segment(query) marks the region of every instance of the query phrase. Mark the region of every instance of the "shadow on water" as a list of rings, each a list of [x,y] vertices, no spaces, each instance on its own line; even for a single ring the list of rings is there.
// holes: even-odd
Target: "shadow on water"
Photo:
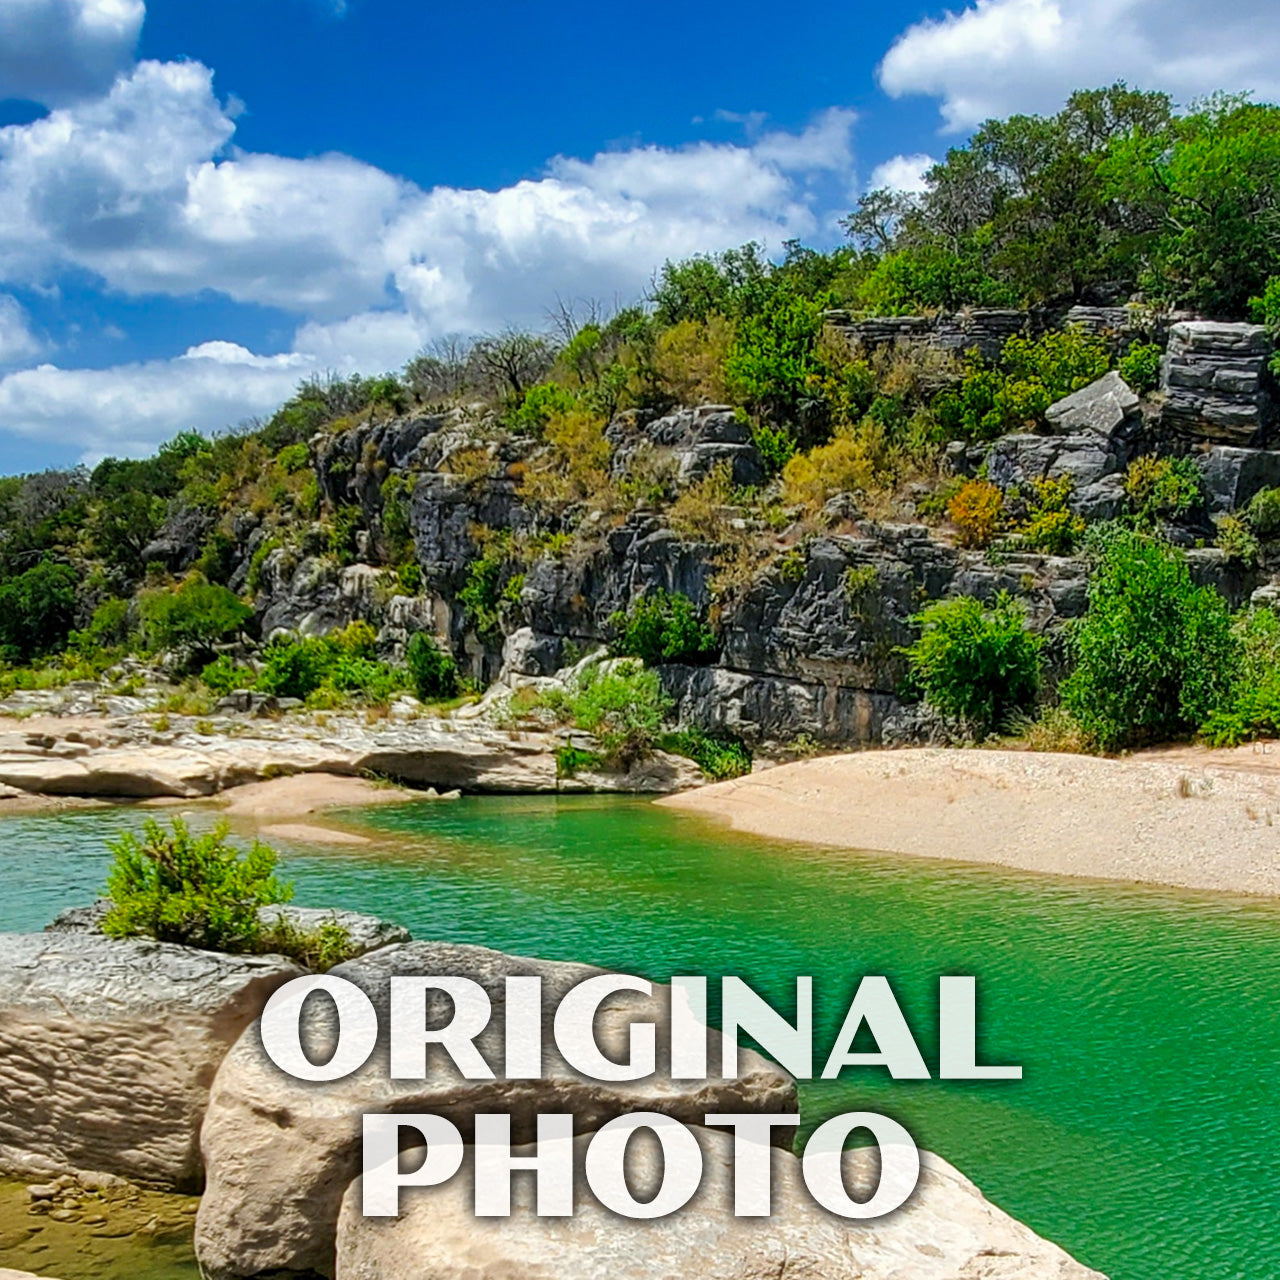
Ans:
[[[841,1110],[876,1109],[901,1119],[920,1143],[951,1160],[1003,1208],[1115,1280],[1239,1280],[1280,1275],[1279,1181],[1273,1169],[1280,1128],[1274,1085],[1280,1058],[1280,906],[1270,901],[1027,875],[984,867],[790,846],[727,833],[694,817],[627,800],[544,797],[382,807],[343,817],[376,842],[356,850],[281,846],[301,903],[362,909],[399,920],[417,935],[629,970],[663,981],[674,973],[738,974],[787,1009],[798,973],[815,977],[820,1063],[861,974],[887,974],[929,1061],[936,1062],[937,976],[962,973],[978,975],[984,1061],[1022,1063],[1023,1081],[991,1083],[890,1082],[879,1069],[848,1070],[840,1081],[808,1083],[802,1090],[805,1127]],[[104,835],[145,815],[117,811],[10,820],[0,829],[0,863],[7,891],[0,905],[0,929],[38,929],[61,907],[89,899],[104,877]]]

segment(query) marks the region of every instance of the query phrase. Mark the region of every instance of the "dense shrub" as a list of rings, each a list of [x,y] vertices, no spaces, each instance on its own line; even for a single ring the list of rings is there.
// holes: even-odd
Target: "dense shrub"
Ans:
[[[858,285],[856,304],[873,315],[895,315],[957,310],[966,306],[1005,307],[1017,305],[1018,300],[1015,290],[990,275],[978,252],[958,253],[941,246],[906,247],[886,254]]]
[[[406,673],[377,660],[375,653],[376,634],[368,623],[359,620],[325,637],[279,637],[263,650],[263,667],[255,683],[255,688],[279,697],[310,699],[327,690],[326,703],[342,702],[344,695],[358,695],[368,704],[383,705],[406,686]]]
[[[210,691],[222,698],[236,690],[252,688],[256,678],[253,671],[238,665],[228,654],[221,654],[211,662],[205,665],[200,674],[201,680]]]
[[[1230,746],[1249,739],[1280,736],[1280,615],[1269,607],[1245,609],[1233,620],[1233,633],[1239,647],[1240,660],[1233,686],[1218,708],[1209,715],[1201,727],[1202,736],[1213,746]]]
[[[423,702],[452,698],[457,694],[459,681],[457,668],[453,655],[443,648],[428,633],[418,632],[411,637],[406,650],[406,665],[412,689],[416,696]]]
[[[942,392],[935,404],[940,423],[949,436],[988,439],[1041,424],[1050,405],[1090,384],[1107,371],[1110,361],[1104,342],[1075,329],[1049,332],[1034,341],[1017,335],[1005,343],[998,368],[991,368],[971,357],[958,389]]]
[[[610,761],[626,768],[652,751],[670,706],[656,673],[645,669],[639,661],[624,660],[619,662],[589,666],[578,678],[576,685],[567,696],[566,708],[575,726],[596,736]]]
[[[1202,474],[1191,457],[1158,458],[1147,454],[1136,459],[1129,465],[1124,478],[1124,487],[1131,511],[1140,526],[1150,528],[1162,521],[1176,521],[1194,513],[1203,503],[1204,495]]]
[[[260,907],[288,901],[292,894],[291,886],[275,877],[277,854],[257,841],[244,854],[228,842],[228,826],[224,823],[205,835],[194,835],[182,819],[174,818],[168,832],[154,819],[146,821],[141,837],[127,831],[110,843],[114,858],[105,889],[111,905],[102,927],[110,937],[145,936],[161,941],[217,950],[247,953],[256,950],[262,930],[258,914]]]
[[[610,649],[617,655],[638,658],[650,666],[665,662],[697,665],[711,661],[717,650],[716,638],[691,600],[683,594],[657,590],[648,593],[636,600],[629,611],[613,613],[608,623],[616,634]]]
[[[822,301],[780,294],[758,313],[739,319],[724,367],[730,389],[745,404],[781,421],[796,421],[804,401],[813,395],[812,383],[822,372],[815,350],[822,325]]]
[[[274,696],[305,699],[321,687],[329,672],[334,656],[332,647],[325,639],[318,637],[281,638],[271,641],[262,652],[263,668],[255,683],[258,689]]]
[[[1023,606],[1003,592],[989,608],[974,597],[961,597],[932,605],[916,618],[922,629],[920,637],[905,651],[913,677],[929,704],[945,715],[960,718],[979,736],[1005,726],[1013,713],[1026,711],[1033,705],[1039,684],[1039,637],[1028,631]]]
[[[1132,346],[1120,360],[1118,366],[1121,376],[1132,389],[1140,394],[1147,394],[1155,390],[1159,383],[1163,349],[1156,343],[1140,343]]]
[[[70,566],[45,559],[33,567],[0,585],[0,658],[10,661],[25,661],[58,648],[65,642],[73,622],[78,575]]]
[[[752,769],[752,754],[742,740],[729,736],[710,734],[698,729],[689,729],[665,735],[661,740],[663,750],[694,760],[707,778],[713,781],[721,781],[749,774]]]
[[[782,495],[785,503],[817,509],[836,493],[868,491],[877,484],[876,460],[867,437],[853,428],[840,428],[829,442],[793,456],[785,465],[782,472]]]
[[[1074,484],[1069,476],[1058,478],[1043,478],[1035,481],[1026,519],[1020,531],[1022,543],[1030,549],[1057,556],[1072,555],[1085,531],[1084,519],[1070,511],[1069,503]]]
[[[1071,647],[1076,666],[1061,688],[1064,705],[1105,750],[1178,735],[1203,723],[1222,703],[1234,684],[1239,652],[1226,602],[1213,589],[1194,586],[1182,554],[1141,534],[1120,532],[1106,539],[1090,578],[1088,610],[1073,632]]]
[[[200,577],[191,577],[173,590],[159,590],[143,593],[140,602],[140,618],[145,639],[155,649],[188,649],[207,652],[213,645],[240,630],[252,615],[252,610],[226,587],[211,583]]]
[[[981,478],[964,481],[947,504],[947,514],[957,531],[957,542],[961,547],[980,548],[989,546],[1000,529],[1004,512],[1004,499],[1002,491],[995,485]]]
[[[1280,486],[1259,491],[1252,499],[1246,509],[1245,516],[1254,534],[1260,538],[1267,541],[1280,538]]]

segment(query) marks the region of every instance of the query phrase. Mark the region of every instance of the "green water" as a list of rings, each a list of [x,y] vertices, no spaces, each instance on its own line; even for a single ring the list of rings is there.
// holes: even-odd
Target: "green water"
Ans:
[[[1280,1085],[1280,907],[1267,902],[1024,875],[968,866],[807,849],[730,835],[690,817],[632,801],[536,798],[389,807],[351,816],[378,844],[354,850],[284,849],[299,903],[359,908],[400,920],[418,936],[484,944],[514,952],[587,961],[664,980],[673,973],[740,974],[785,1007],[797,973],[814,975],[825,1051],[859,975],[888,974],[931,1063],[935,1058],[937,977],[952,972],[978,975],[985,1060],[1023,1064],[1023,1081],[990,1083],[887,1082],[866,1069],[802,1089],[806,1126],[840,1110],[871,1109],[898,1117],[922,1144],[956,1164],[997,1204],[1115,1280],[1259,1280],[1280,1275]],[[116,812],[7,820],[0,829],[0,929],[37,929],[60,907],[88,899],[103,877],[102,834],[140,815]]]

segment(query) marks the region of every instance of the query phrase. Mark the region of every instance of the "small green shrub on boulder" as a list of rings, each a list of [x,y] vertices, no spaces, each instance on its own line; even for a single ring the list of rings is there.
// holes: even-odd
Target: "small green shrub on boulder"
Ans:
[[[229,829],[224,822],[204,835],[194,835],[182,819],[174,818],[167,832],[154,818],[146,822],[141,837],[127,831],[109,844],[115,859],[108,875],[106,893],[112,904],[103,923],[104,932],[113,937],[146,936],[159,941],[245,954],[258,951],[262,931],[258,911],[263,906],[289,901],[293,887],[274,876],[278,856],[271,848],[256,841],[243,853],[227,840]]]
[[[348,930],[336,919],[322,921],[315,929],[304,929],[280,913],[273,922],[263,908],[286,903],[293,895],[292,885],[276,877],[277,853],[259,841],[243,852],[230,843],[225,822],[203,835],[194,835],[183,820],[175,817],[167,830],[154,820],[148,820],[140,836],[127,831],[108,844],[115,857],[105,886],[110,905],[101,928],[110,937],[147,937],[158,941],[236,954],[281,954],[315,971],[329,968],[357,954]]]

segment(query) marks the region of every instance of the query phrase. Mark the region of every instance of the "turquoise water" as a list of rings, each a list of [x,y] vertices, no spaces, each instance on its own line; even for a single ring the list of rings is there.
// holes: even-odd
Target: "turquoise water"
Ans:
[[[1022,1082],[891,1082],[866,1069],[802,1088],[806,1127],[839,1110],[870,1109],[894,1115],[925,1145],[959,1166],[997,1204],[1115,1280],[1259,1280],[1280,1275],[1280,1084],[1280,906],[1268,902],[1026,875],[970,866],[809,849],[731,835],[693,818],[634,801],[547,797],[386,807],[350,816],[377,844],[322,851],[282,845],[299,903],[360,908],[404,922],[416,935],[599,964],[664,980],[674,973],[741,974],[785,1008],[797,974],[814,975],[824,1053],[861,974],[888,974],[929,1062],[935,1061],[937,977],[952,972],[978,975],[984,1061],[1022,1063]],[[8,820],[0,827],[0,929],[38,929],[61,907],[91,898],[106,869],[103,836],[142,815],[116,811]]]

